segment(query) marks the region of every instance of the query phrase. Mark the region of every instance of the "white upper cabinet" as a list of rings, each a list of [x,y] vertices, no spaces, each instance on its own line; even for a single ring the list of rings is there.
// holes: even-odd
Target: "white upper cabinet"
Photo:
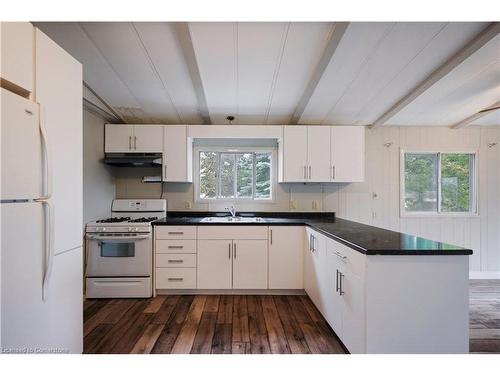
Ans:
[[[132,152],[133,148],[134,125],[118,125],[106,124],[105,129],[105,152]]]
[[[307,129],[307,156],[308,161],[307,180],[310,182],[326,182],[330,181],[330,127],[324,126],[308,126]]]
[[[365,156],[364,145],[364,127],[350,126],[283,126],[283,143],[280,182],[359,182],[364,180],[364,160]]]
[[[331,154],[332,182],[360,182],[364,181],[365,167],[365,128],[362,126],[331,126]]]
[[[192,160],[191,155],[192,152],[188,146],[187,129],[187,125],[167,125],[163,127],[164,131],[163,142],[163,167],[162,178],[164,182],[192,182],[192,168],[191,164]]]
[[[283,158],[282,162],[283,174],[283,182],[307,182],[307,127],[303,126],[284,126],[283,135]]]
[[[4,85],[17,93],[27,97],[33,92],[34,82],[34,29],[31,23],[27,22],[2,22],[0,27],[1,37],[1,53],[0,76],[3,82],[5,79]]]
[[[161,126],[155,125],[135,125],[134,128],[134,144],[133,144],[135,152],[163,152],[163,130]]]
[[[159,153],[163,151],[163,127],[158,125],[134,125],[112,124],[106,124],[105,133],[105,152],[134,153],[155,152]]]

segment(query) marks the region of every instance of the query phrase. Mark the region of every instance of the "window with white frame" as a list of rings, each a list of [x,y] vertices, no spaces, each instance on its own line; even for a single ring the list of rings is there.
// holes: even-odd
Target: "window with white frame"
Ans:
[[[268,148],[253,149],[249,148],[213,147],[196,147],[195,152],[196,173],[195,180],[196,187],[195,192],[197,200],[242,200],[269,201],[273,199],[275,150]]]
[[[477,214],[476,199],[476,154],[467,152],[411,152],[407,151],[401,153],[401,213],[409,215],[414,214]]]

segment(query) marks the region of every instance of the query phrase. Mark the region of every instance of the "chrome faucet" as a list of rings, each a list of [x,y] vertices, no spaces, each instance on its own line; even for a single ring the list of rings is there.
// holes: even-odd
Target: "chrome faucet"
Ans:
[[[233,218],[236,216],[236,208],[235,210],[234,206],[230,206],[232,207],[225,207],[225,211],[226,210],[230,213]]]

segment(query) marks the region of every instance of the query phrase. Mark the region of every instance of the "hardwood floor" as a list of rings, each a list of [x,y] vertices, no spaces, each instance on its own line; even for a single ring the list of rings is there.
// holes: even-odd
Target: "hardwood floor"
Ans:
[[[500,353],[500,280],[472,280],[470,283],[470,351],[476,353]]]
[[[307,296],[249,296],[233,295],[187,296],[160,296],[150,299],[110,299],[86,300],[84,306],[84,353],[203,353],[223,354],[292,353],[345,353],[345,350],[329,326]],[[470,352],[475,353],[500,353],[500,280],[475,280],[470,282]]]
[[[151,353],[178,354],[182,353],[205,354],[263,354],[316,353],[333,354],[346,352],[329,326],[307,296],[201,295],[195,296],[159,296],[148,300],[132,299],[110,299],[86,300],[84,306],[84,353]]]

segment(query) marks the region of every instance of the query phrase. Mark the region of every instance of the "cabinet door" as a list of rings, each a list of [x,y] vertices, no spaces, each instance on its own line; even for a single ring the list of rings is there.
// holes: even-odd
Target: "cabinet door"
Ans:
[[[307,177],[307,128],[304,126],[284,126],[283,143],[283,182],[305,182]]]
[[[158,125],[134,125],[134,140],[133,144],[134,152],[163,152],[163,127]]]
[[[362,279],[348,271],[343,270],[341,280],[342,302],[342,341],[351,353],[365,353],[365,312],[364,283]]]
[[[34,79],[34,30],[32,24],[28,22],[2,22],[0,26],[1,28],[1,67],[0,76],[3,80],[7,80],[6,86],[13,84],[16,86],[10,88],[22,95],[26,97],[33,91]]]
[[[187,126],[183,125],[169,125],[163,127],[164,131],[163,154],[163,181],[182,182],[192,182],[192,175],[189,171],[189,165],[187,141]]]
[[[331,157],[332,181],[337,182],[360,182],[364,181],[365,148],[365,130],[363,126],[331,126]]]
[[[267,289],[267,240],[235,240],[233,243],[233,289]]]
[[[324,277],[325,249],[323,239],[325,238],[310,228],[306,228],[307,240],[307,249],[305,250],[304,263],[304,287],[306,292],[319,310],[324,314],[324,304],[323,300],[325,297],[325,293],[321,291],[322,286],[320,282]]]
[[[269,229],[269,289],[303,289],[303,259],[305,240],[305,230],[303,226],[271,226]]]
[[[339,291],[340,273],[339,275],[340,262],[338,257],[335,252],[335,241],[327,238],[326,243],[326,269],[324,275],[324,279],[320,281],[323,285],[323,289],[325,292],[325,318],[337,335],[342,339],[342,309],[343,301]]]
[[[105,129],[105,152],[110,152],[126,153],[133,152],[134,125],[121,125],[106,124]]]
[[[326,126],[307,126],[308,162],[307,179],[311,182],[329,182],[331,173],[330,164],[330,127]]]
[[[197,285],[199,289],[232,289],[232,240],[198,240],[197,271]]]

